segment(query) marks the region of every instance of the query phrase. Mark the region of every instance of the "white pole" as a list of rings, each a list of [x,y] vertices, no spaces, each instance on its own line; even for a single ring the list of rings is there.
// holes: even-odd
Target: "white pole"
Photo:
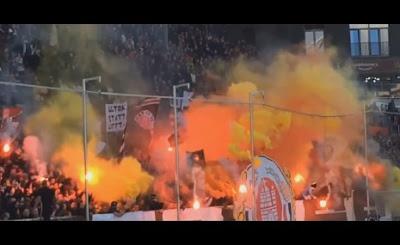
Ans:
[[[363,107],[364,113],[364,155],[366,167],[365,170],[366,168],[365,174],[366,172],[366,183],[365,181],[366,186],[366,190],[367,206],[367,211],[368,217],[370,214],[370,205],[369,188],[368,169],[368,154],[367,129],[366,109],[366,104],[364,102],[364,109]]]
[[[173,87],[173,93],[174,113],[174,126],[175,146],[175,153],[176,173],[176,191],[177,197],[176,195],[177,203],[177,221],[181,220],[180,219],[180,190],[179,183],[180,185],[179,170],[179,154],[178,133],[178,128],[177,107],[177,98],[176,93],[177,88],[184,87],[190,88],[190,84],[188,83],[183,83],[185,84],[175,85]]]
[[[251,155],[252,173],[252,189],[251,187],[252,193],[252,208],[253,206],[252,215],[252,220],[254,221],[256,216],[255,215],[255,209],[256,205],[255,196],[256,196],[255,191],[255,182],[256,184],[255,178],[255,174],[254,155],[254,144],[253,125],[253,112],[252,97],[252,93],[250,93],[249,98],[249,104],[250,124],[250,135],[251,151]]]
[[[264,94],[263,91],[254,91],[249,94],[249,104],[250,124],[250,135],[251,151],[251,155],[252,173],[252,200],[253,198],[252,205],[253,208],[252,213],[252,220],[255,221],[256,219],[255,208],[256,210],[256,192],[255,188],[256,182],[255,170],[254,157],[254,128],[253,101],[253,96],[257,94],[261,94],[264,98]]]
[[[100,82],[101,82],[101,77],[99,76],[100,77],[88,78],[82,80],[82,84],[83,90],[82,89],[83,105],[83,130],[84,136],[83,140],[84,160],[84,177],[85,191],[86,209],[86,213],[85,211],[86,217],[86,221],[90,221],[90,210],[89,208],[90,204],[88,191],[87,178],[87,100],[86,87],[86,83],[89,81],[96,80]]]

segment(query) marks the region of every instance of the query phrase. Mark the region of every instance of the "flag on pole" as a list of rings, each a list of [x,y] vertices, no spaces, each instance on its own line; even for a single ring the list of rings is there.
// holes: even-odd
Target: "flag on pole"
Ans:
[[[13,118],[17,117],[22,114],[22,108],[18,107],[5,107],[7,108],[3,108],[1,113],[2,119]]]
[[[134,149],[144,150],[148,150],[147,149],[151,141],[152,136],[159,105],[161,100],[158,98],[146,98],[139,102],[134,108],[134,113],[128,113],[129,115],[133,115],[133,119],[128,117],[128,121],[122,135],[122,140],[121,145],[119,151],[120,159],[129,150],[131,154]]]
[[[18,137],[19,134],[21,129],[20,127],[20,123],[18,119],[18,117],[23,113],[22,108],[18,107],[10,107],[8,108],[3,108],[1,112],[0,129],[0,139],[9,138],[13,140]]]
[[[121,145],[119,149],[119,161],[122,160],[122,159],[124,155],[125,146],[125,142],[126,134],[127,125],[126,123],[122,136],[122,141]]]
[[[178,98],[176,101],[176,105],[178,110],[183,110],[189,107],[189,105],[192,100],[192,98],[194,94],[194,92],[184,91],[182,93],[182,98]],[[174,99],[170,100],[170,105],[173,109],[174,108]]]
[[[137,105],[135,109],[136,113],[134,119],[137,125],[138,126],[145,130],[150,130],[151,132],[154,128],[154,125],[158,110],[158,107],[160,103],[160,99],[158,98],[146,98]]]

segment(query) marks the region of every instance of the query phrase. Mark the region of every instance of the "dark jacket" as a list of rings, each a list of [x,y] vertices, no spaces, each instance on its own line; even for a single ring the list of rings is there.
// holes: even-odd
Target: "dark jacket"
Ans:
[[[40,196],[42,201],[43,207],[43,209],[52,209],[55,201],[55,194],[54,190],[53,190],[48,187],[41,187],[37,192],[37,196]]]

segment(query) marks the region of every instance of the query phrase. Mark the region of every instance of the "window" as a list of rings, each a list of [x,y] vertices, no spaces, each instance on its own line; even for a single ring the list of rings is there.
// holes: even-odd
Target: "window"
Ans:
[[[360,56],[360,41],[359,34],[358,30],[350,30],[350,35],[351,51],[351,55],[354,56]]]
[[[323,30],[308,30],[306,31],[305,32],[305,38],[306,50],[308,51],[312,49],[316,49],[323,50],[324,48],[324,34]]]
[[[350,24],[350,36],[351,56],[389,56],[388,33],[388,24]]]

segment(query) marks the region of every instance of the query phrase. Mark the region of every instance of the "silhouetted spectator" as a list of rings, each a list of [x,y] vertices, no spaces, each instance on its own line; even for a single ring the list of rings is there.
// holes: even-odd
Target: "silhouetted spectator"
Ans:
[[[36,192],[37,197],[39,197],[42,204],[42,216],[45,221],[51,220],[50,219],[51,215],[53,211],[55,199],[55,195],[54,190],[50,189],[46,180],[42,182],[42,187]]]

